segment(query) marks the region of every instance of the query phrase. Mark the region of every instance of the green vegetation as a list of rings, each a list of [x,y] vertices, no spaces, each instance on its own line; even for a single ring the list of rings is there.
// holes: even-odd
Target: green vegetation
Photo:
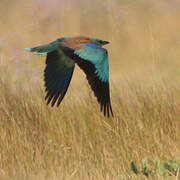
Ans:
[[[138,170],[138,169],[133,161],[131,163],[131,169],[136,175],[141,174],[145,175],[147,177],[151,176],[153,177],[157,175],[158,175],[165,178],[165,177],[172,176],[177,178],[179,177],[180,169],[180,163],[178,161],[174,160],[168,160],[164,161],[156,160],[149,160],[149,164],[148,164],[146,159],[143,159],[142,162],[141,166],[141,170]],[[148,165],[151,164],[151,165],[149,168]]]

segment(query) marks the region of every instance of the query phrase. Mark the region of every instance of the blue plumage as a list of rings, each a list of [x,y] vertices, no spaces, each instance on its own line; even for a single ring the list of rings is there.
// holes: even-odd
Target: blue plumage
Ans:
[[[84,44],[82,45],[82,49],[76,50],[74,53],[79,56],[85,60],[89,61],[90,62],[94,65],[96,69],[95,72],[100,79],[101,80],[104,82],[108,82],[109,78],[109,62],[107,52],[107,50],[101,47],[91,43],[87,43],[89,44]]]
[[[46,67],[44,72],[44,76],[46,91],[46,96],[47,104],[51,104],[52,107],[56,103],[57,106],[59,106],[66,93],[70,83],[74,69],[76,63],[85,73],[88,81],[101,107],[101,111],[109,117],[109,113],[113,114],[111,106],[109,87],[109,62],[107,50],[101,46],[108,44],[108,42],[96,38],[80,37],[63,37],[65,38],[60,38],[48,44],[35,47],[31,48],[25,48],[26,51],[34,52],[39,55],[42,54],[47,53],[46,62]]]

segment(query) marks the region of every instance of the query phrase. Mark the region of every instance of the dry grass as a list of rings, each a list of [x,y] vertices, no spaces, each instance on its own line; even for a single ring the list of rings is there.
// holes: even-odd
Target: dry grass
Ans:
[[[163,179],[167,178],[178,179],[178,169],[175,174],[170,171],[166,174],[159,172],[153,162],[173,160],[179,161],[180,153],[180,61],[180,40],[179,33],[180,25],[178,20],[180,16],[179,1],[159,1],[151,0],[147,3],[139,0],[133,1],[104,1],[96,0],[90,2],[85,0],[73,1],[55,1],[50,4],[35,0],[26,2],[20,0],[8,6],[8,1],[2,0],[0,7],[0,16],[4,17],[0,22],[0,115],[0,179],[77,179],[143,179],[147,178],[140,172],[137,176],[130,168],[130,162],[135,162],[140,170],[142,160],[146,158],[150,171],[149,179]],[[77,67],[71,85],[63,102],[59,109],[47,107],[44,100],[43,78],[44,56],[34,56],[23,52],[23,48],[45,43],[62,36],[75,35],[79,34],[102,38],[112,42],[108,48],[110,56],[110,71],[112,104],[115,117],[108,119],[103,117],[82,72]]]

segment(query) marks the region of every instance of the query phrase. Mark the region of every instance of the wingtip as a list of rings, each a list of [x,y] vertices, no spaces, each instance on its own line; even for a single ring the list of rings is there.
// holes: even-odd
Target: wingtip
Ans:
[[[111,107],[111,104],[109,104],[109,107],[107,108],[107,117],[109,118],[111,116],[111,117],[114,117],[114,113],[113,114],[112,107]],[[110,110],[110,112],[109,111]],[[110,115],[111,114],[111,115]]]
[[[111,116],[114,117],[114,115],[111,104],[110,103],[110,108]]]
[[[104,117],[111,118],[109,117],[114,117],[114,114],[112,110],[111,104],[106,105],[108,104],[101,104],[100,108],[101,112],[103,112]]]

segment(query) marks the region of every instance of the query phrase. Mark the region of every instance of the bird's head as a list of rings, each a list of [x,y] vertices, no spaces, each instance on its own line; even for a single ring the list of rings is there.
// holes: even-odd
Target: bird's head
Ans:
[[[96,38],[91,38],[91,41],[95,44],[99,46],[102,46],[108,44],[110,43],[107,41],[106,41]]]

